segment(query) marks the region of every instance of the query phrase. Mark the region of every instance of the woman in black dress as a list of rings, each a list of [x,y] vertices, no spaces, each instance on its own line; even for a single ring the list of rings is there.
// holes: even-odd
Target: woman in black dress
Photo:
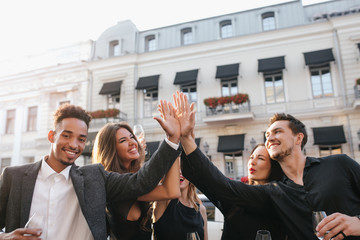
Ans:
[[[187,240],[187,234],[193,233],[198,236],[200,240],[208,240],[207,231],[207,222],[206,209],[197,196],[195,186],[181,175],[180,176],[180,186],[181,196],[177,199],[155,202],[154,215],[154,240]]]

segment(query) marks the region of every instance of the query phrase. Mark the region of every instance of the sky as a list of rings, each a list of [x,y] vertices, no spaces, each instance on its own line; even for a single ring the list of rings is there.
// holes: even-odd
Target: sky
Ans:
[[[90,40],[95,40],[108,28],[117,24],[117,22],[130,19],[140,31],[219,15],[236,12],[278,3],[287,2],[283,0],[223,0],[219,1],[205,0],[184,0],[178,1],[170,0],[59,0],[0,0],[0,59],[12,59],[28,55],[39,54],[50,49],[54,49]],[[304,5],[321,2],[325,0],[303,0]]]

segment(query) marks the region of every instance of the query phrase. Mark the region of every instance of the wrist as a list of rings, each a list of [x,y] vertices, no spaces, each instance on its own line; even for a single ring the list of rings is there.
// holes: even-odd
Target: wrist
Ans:
[[[173,143],[175,144],[179,144],[180,140],[180,136],[171,135],[173,136],[168,136],[167,139]]]

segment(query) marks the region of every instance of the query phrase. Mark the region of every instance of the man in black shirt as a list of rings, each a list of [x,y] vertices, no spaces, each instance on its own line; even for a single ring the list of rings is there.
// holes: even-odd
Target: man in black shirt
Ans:
[[[181,125],[181,141],[184,151],[182,165],[182,174],[204,193],[215,205],[226,209],[234,206],[222,204],[232,202],[238,206],[253,210],[255,215],[269,208],[273,207],[288,230],[289,239],[297,239],[302,240],[317,239],[312,228],[312,211],[324,210],[330,215],[318,227],[319,235],[323,235],[327,232],[323,239],[360,239],[360,237],[345,237],[348,236],[360,236],[360,220],[355,216],[360,213],[360,168],[359,164],[345,155],[336,155],[323,158],[311,158],[304,155],[302,150],[307,140],[306,128],[301,122],[289,115],[283,114],[276,114],[272,119],[266,135],[267,139],[266,145],[271,157],[279,162],[285,174],[283,180],[260,186],[251,186],[226,178],[206,157],[198,148],[194,140],[194,128],[195,122],[193,113],[188,106],[186,99],[180,93],[176,99]]]
[[[318,236],[323,236],[324,240],[333,239],[342,239],[348,236],[360,236],[360,221],[357,215],[360,214],[360,167],[358,163],[346,155],[342,154],[319,158],[306,157],[303,153],[303,148],[307,141],[307,135],[304,124],[299,120],[288,114],[275,114],[270,120],[270,124],[266,134],[266,147],[272,159],[279,162],[285,174],[282,182],[289,186],[303,188],[305,192],[305,198],[313,211],[325,211],[329,216],[320,223],[317,229],[319,231]]]

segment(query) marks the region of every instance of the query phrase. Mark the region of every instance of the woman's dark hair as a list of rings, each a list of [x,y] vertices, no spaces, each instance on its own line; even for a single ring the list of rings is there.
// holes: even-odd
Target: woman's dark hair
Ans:
[[[268,180],[267,178],[268,182],[280,180],[283,175],[283,172],[280,165],[277,161],[270,159],[271,168],[270,173]],[[265,147],[265,144],[257,144],[253,149],[250,154],[251,156],[257,148],[262,146]],[[252,185],[254,184],[254,180],[253,182],[249,177],[248,182],[251,186]]]

